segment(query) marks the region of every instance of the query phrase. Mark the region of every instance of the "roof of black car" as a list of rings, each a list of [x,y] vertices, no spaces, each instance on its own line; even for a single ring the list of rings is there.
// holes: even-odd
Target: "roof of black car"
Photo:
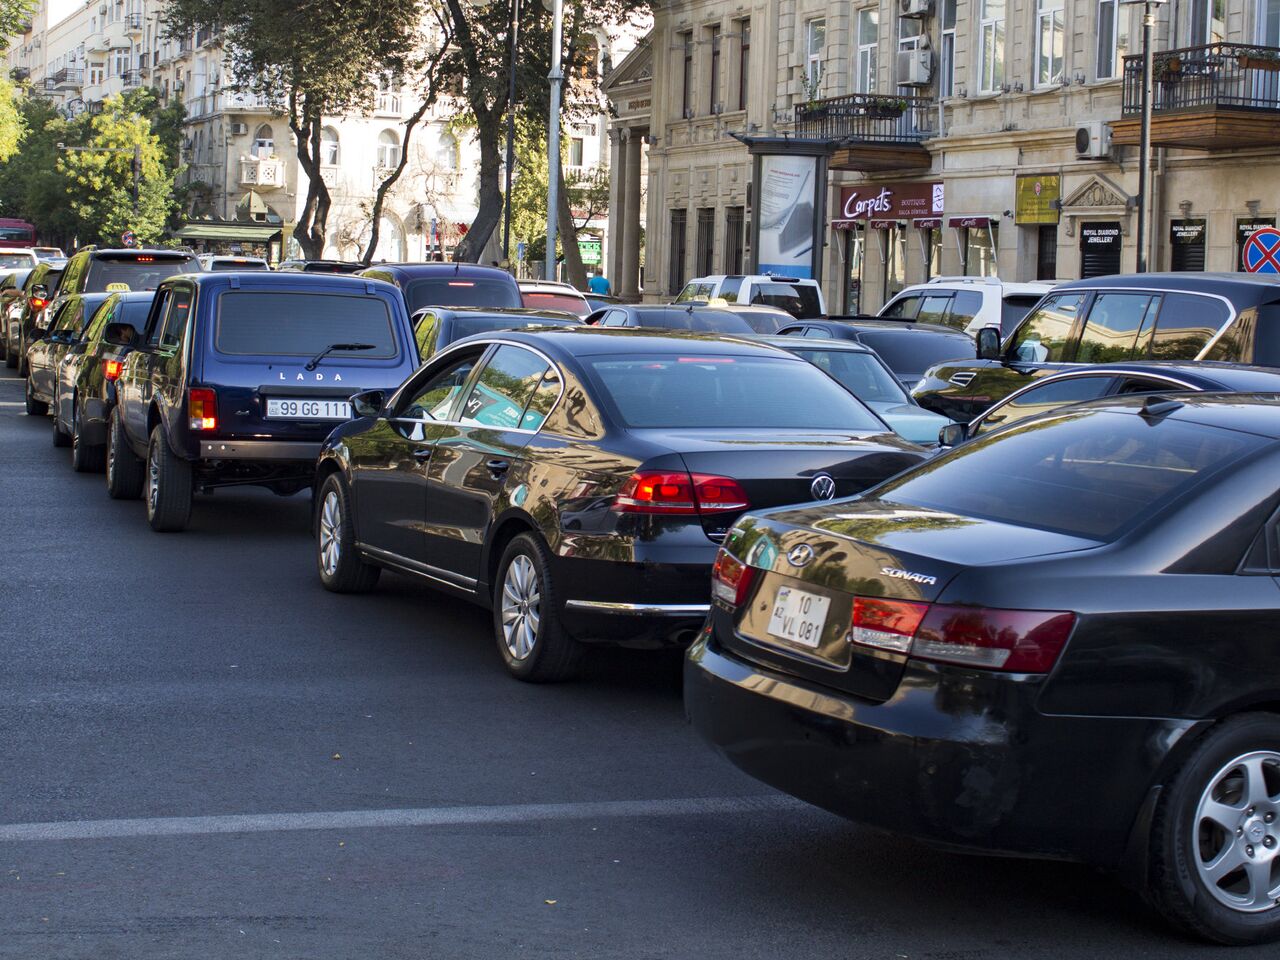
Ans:
[[[112,257],[162,256],[168,258],[184,258],[195,260],[197,255],[189,252],[169,249],[151,248],[97,248],[92,250],[76,252],[86,252],[92,257],[99,257],[103,256]]]
[[[828,326],[837,329],[849,329],[857,331],[902,331],[943,334],[973,339],[962,331],[945,325],[925,322],[868,319],[850,320],[830,320],[815,319],[811,320],[798,320],[793,323],[786,324],[784,328],[801,324],[810,324]]]
[[[1173,377],[1212,388],[1216,385],[1223,389],[1250,392],[1280,390],[1280,368],[1215,361],[1122,361],[1114,363],[1078,366],[1052,374],[1052,378],[1070,375],[1107,374],[1116,376],[1149,374]]]
[[[478,340],[496,337],[518,341],[567,356],[586,356],[624,353],[633,354],[646,353],[717,356],[731,355],[738,356],[764,355],[791,357],[795,356],[765,343],[740,336],[726,336],[702,331],[672,330],[648,328],[602,328],[594,326],[559,326],[535,331],[512,330],[482,335],[467,339]]]
[[[422,262],[420,263],[380,263],[369,266],[361,274],[368,274],[378,271],[385,271],[401,281],[423,278],[454,277],[475,279],[481,278],[504,279],[516,283],[510,274],[499,268],[471,263]]]
[[[202,286],[235,284],[244,289],[268,287],[280,287],[295,288],[304,286],[309,289],[328,290],[363,291],[370,286],[378,287],[390,291],[394,290],[393,286],[375,278],[346,274],[320,273],[308,273],[300,271],[277,271],[245,270],[247,271],[192,272],[181,274],[180,279]],[[169,278],[164,284],[178,278]]]
[[[755,341],[781,347],[788,350],[793,350],[804,347],[862,353],[874,353],[871,349],[858,341],[843,339],[787,336],[766,335],[753,338]]]
[[[1237,273],[1166,272],[1122,275],[1112,275],[1067,282],[1053,288],[1053,293],[1076,289],[1087,290],[1111,288],[1151,290],[1161,292],[1186,292],[1216,294],[1232,300],[1253,303],[1271,302],[1280,298],[1280,275]]]
[[[1154,421],[1169,419],[1239,431],[1280,440],[1280,394],[1266,393],[1178,393],[1156,398],[1149,394],[1104,398],[1073,406],[1070,410],[1085,410],[1141,413],[1145,407],[1168,400],[1178,405],[1173,408],[1153,407],[1150,415]]]

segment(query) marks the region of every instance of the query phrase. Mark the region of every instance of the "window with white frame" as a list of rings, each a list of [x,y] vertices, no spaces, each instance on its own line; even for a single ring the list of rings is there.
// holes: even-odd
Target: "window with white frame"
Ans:
[[[854,92],[867,94],[874,93],[877,87],[878,50],[879,30],[879,9],[874,7],[860,9],[857,14],[857,48],[854,83]]]
[[[899,17],[898,53],[910,53],[928,45],[928,37],[922,20],[914,17]]]
[[[1128,51],[1128,10],[1116,0],[1098,0],[1096,79],[1102,80],[1120,77],[1123,66],[1123,59]]]
[[[379,167],[390,169],[395,168],[400,162],[400,142],[395,132],[391,130],[383,130],[379,135],[378,141],[377,162]]]
[[[939,81],[939,97],[944,98],[953,96],[955,91],[955,67],[957,0],[940,0],[941,11],[940,16],[941,39]]]
[[[112,51],[111,68],[110,75],[113,77],[122,77],[130,70],[130,51],[126,49]]]
[[[437,159],[440,167],[444,170],[451,173],[457,171],[460,162],[459,157],[459,145],[455,136],[449,129],[443,129],[440,134],[437,143]]]
[[[321,164],[328,166],[338,166],[340,158],[340,141],[338,131],[331,127],[324,127],[321,132]]]
[[[571,137],[569,144],[569,149],[568,166],[572,168],[580,168],[583,166],[584,154],[584,139],[581,137]]]
[[[1063,77],[1064,47],[1064,0],[1037,0],[1036,65],[1035,86],[1051,86],[1061,84]]]
[[[1191,0],[1190,13],[1189,45],[1197,46],[1221,42],[1225,39],[1225,0]]]
[[[806,87],[810,95],[816,95],[820,87],[823,73],[823,60],[825,44],[825,34],[826,26],[825,19],[816,19],[806,22],[806,50],[805,73]]]
[[[90,64],[88,72],[88,83],[92,86],[101,85],[104,81],[104,68],[102,64]]]
[[[1004,81],[1005,22],[1006,6],[1005,0],[979,0],[979,90],[984,93],[999,92],[1002,88]]]

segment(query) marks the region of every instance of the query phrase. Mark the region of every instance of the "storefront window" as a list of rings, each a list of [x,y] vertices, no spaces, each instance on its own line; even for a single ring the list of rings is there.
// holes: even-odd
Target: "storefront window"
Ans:
[[[886,302],[902,290],[906,286],[905,273],[906,249],[904,230],[897,226],[893,226],[878,231],[883,248],[884,268],[883,302]]]
[[[849,314],[858,314],[861,310],[861,290],[865,248],[865,234],[862,228],[857,227],[843,232],[845,256],[844,295],[844,311]]]
[[[994,223],[989,226],[979,226],[962,228],[961,245],[964,253],[963,274],[971,276],[997,276],[998,227]]]
[[[1244,246],[1250,236],[1259,229],[1265,228],[1275,228],[1277,219],[1272,218],[1242,218],[1236,220],[1236,271],[1245,271],[1244,256]]]
[[[1205,256],[1207,224],[1205,219],[1183,219],[1170,221],[1170,270],[1175,271],[1203,271],[1205,267]]]

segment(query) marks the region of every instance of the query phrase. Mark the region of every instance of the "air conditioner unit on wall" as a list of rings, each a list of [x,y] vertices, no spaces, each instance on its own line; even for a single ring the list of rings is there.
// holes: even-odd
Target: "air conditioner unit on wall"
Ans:
[[[1076,153],[1078,158],[1104,158],[1110,156],[1111,150],[1111,128],[1105,121],[1091,121],[1077,126],[1075,135],[1076,145]]]
[[[899,0],[899,15],[905,17],[924,17],[929,16],[932,12],[932,0]]]
[[[247,124],[238,122],[230,123],[230,133],[234,136],[238,136],[247,135],[248,131]]]
[[[932,74],[932,52],[925,49],[916,49],[897,52],[895,81],[898,85],[907,86],[925,86],[930,83]]]

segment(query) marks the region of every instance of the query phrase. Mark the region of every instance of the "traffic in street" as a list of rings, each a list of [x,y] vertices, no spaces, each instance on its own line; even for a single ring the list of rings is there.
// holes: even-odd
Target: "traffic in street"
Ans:
[[[343,596],[325,591],[316,575],[308,493],[283,500],[264,489],[233,487],[195,498],[188,529],[181,537],[157,537],[142,521],[143,503],[104,497],[102,475],[69,470],[69,451],[50,446],[48,419],[23,414],[23,380],[0,373],[0,499],[5,517],[3,671],[0,705],[0,957],[212,956],[283,957],[989,957],[1206,956],[1206,948],[1181,938],[1112,878],[1084,866],[953,854],[861,827],[765,788],[716,756],[684,719],[679,653],[595,649],[575,683],[514,684],[496,662],[489,613],[386,570],[374,595]]]

